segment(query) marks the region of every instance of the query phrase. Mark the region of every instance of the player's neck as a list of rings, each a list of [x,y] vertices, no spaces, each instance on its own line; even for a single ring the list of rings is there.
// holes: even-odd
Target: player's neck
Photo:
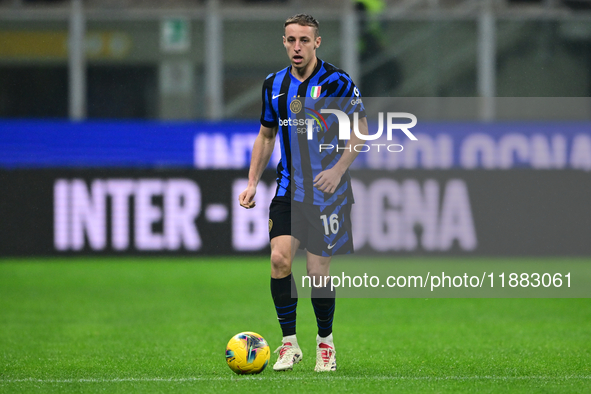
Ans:
[[[313,72],[317,66],[318,62],[318,57],[314,57],[314,62],[310,62],[307,66],[299,70],[292,66],[291,69],[291,74],[297,79],[302,82],[306,80]]]

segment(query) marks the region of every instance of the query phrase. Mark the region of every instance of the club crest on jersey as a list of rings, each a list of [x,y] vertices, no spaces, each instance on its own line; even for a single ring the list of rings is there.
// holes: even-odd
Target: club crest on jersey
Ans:
[[[321,86],[313,86],[311,89],[311,97],[314,99],[316,99],[320,97],[321,93]]]
[[[302,104],[301,101],[296,98],[294,98],[290,105],[290,109],[292,113],[296,114],[300,112],[302,108]]]

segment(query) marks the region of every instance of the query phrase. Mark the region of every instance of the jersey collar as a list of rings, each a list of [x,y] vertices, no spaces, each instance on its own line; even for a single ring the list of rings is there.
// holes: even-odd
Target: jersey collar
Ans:
[[[323,63],[324,63],[322,60],[317,57],[317,64],[315,68],[308,78],[306,80],[302,81],[298,80],[291,72],[292,66],[290,65],[288,69],[288,72],[292,81],[299,83],[299,84],[304,83],[308,81],[318,73],[321,68]]]

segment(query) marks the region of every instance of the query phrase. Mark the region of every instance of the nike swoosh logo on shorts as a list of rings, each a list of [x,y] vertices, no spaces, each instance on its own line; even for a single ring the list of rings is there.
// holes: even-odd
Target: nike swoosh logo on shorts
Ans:
[[[272,99],[275,99],[285,94],[286,93],[282,93],[278,95],[274,95],[273,94]]]
[[[331,250],[336,244],[337,243],[330,245],[327,246],[328,251],[329,250]]]

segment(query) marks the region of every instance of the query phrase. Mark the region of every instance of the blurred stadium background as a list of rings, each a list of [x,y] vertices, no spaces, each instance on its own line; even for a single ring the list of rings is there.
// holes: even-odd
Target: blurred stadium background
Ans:
[[[369,0],[362,1],[262,0],[89,0],[85,1],[49,0],[0,0],[1,35],[0,40],[0,116],[4,118],[177,119],[256,119],[259,115],[261,78],[285,66],[285,56],[281,46],[282,22],[286,16],[304,9],[320,19],[324,43],[318,55],[346,70],[363,89],[366,97],[398,96],[403,97],[590,97],[591,1],[581,0]]]

